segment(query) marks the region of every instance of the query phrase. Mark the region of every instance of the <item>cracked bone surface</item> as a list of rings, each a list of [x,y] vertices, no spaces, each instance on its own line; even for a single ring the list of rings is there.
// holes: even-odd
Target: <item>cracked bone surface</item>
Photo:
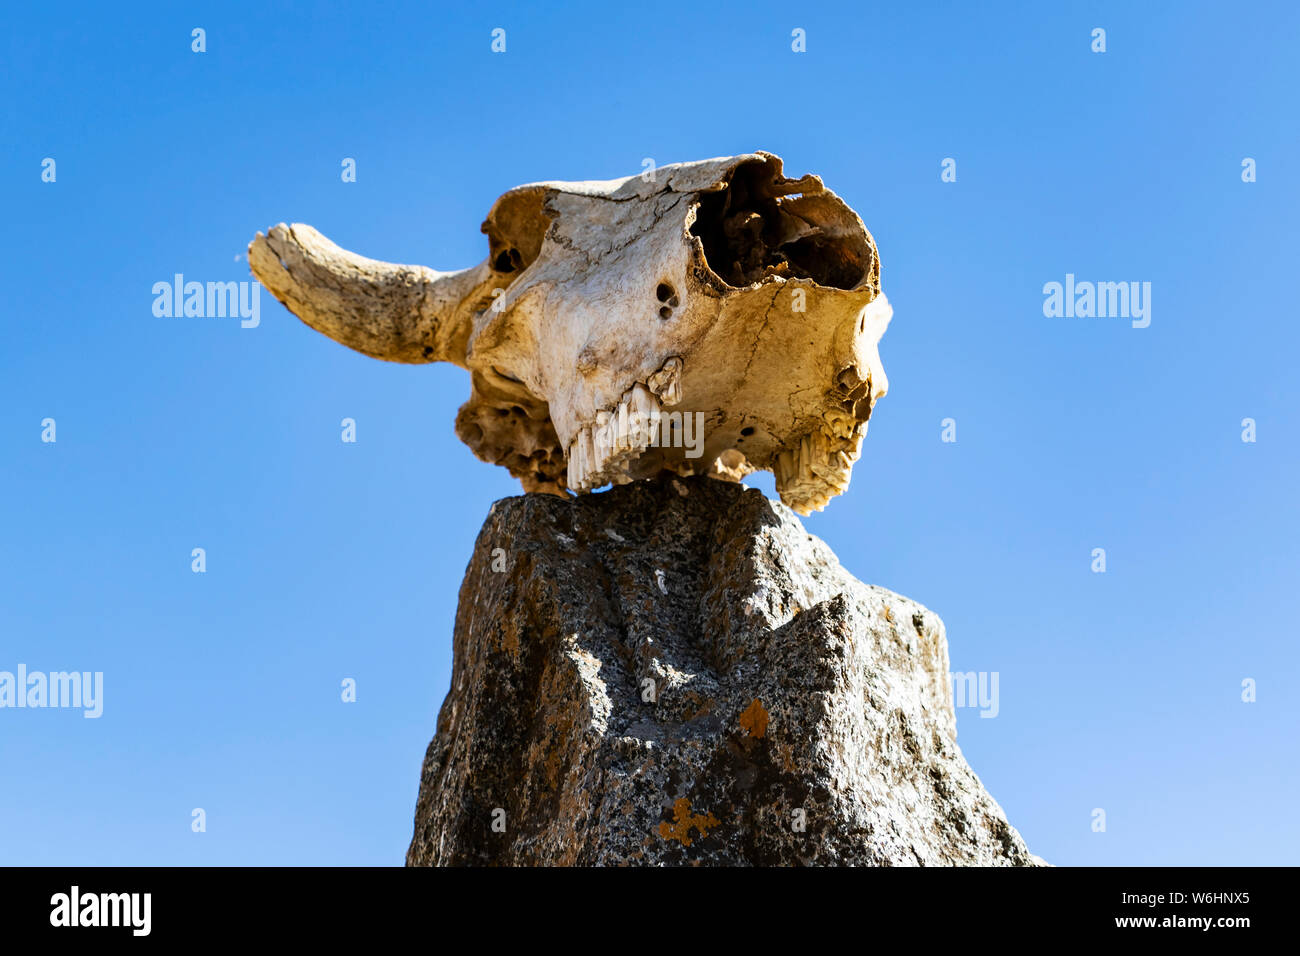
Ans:
[[[310,226],[279,224],[248,246],[251,271],[277,299],[309,326],[366,355],[402,363],[451,362],[471,372],[471,397],[456,416],[456,433],[481,460],[505,466],[529,491],[580,492],[669,472],[736,478],[757,469],[772,470],[781,499],[800,514],[818,510],[847,487],[875,403],[888,388],[877,347],[890,319],[874,242],[858,215],[815,176],[786,179],[778,156],[760,153],[659,167],[651,173],[611,181],[531,184],[512,189],[497,199],[483,225],[490,255],[476,267],[454,272],[380,262],[342,250]]]

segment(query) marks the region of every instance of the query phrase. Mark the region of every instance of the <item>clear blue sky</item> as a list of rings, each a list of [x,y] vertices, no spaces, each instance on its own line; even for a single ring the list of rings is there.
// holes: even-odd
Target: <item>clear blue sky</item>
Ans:
[[[479,224],[497,194],[523,181],[621,177],[658,164],[764,149],[783,155],[790,173],[817,172],[861,214],[877,240],[895,319],[880,348],[890,378],[848,493],[807,523],[857,576],[919,600],[946,620],[954,669],[1000,673],[1000,714],[958,711],[964,754],[1034,851],[1059,864],[1296,863],[1300,837],[1295,801],[1300,711],[1295,293],[1298,207],[1297,14],[1294,4],[879,4],[571,4],[562,13],[531,5],[366,4],[355,13],[264,3],[113,5],[9,4],[4,14],[4,267],[8,302],[0,377],[0,669],[103,671],[105,713],[0,709],[0,864],[399,864],[409,839],[420,764],[450,677],[452,622],[460,579],[490,502],[519,491],[505,471],[476,461],[451,430],[469,378],[450,366],[397,367],[360,356],[307,329],[264,293],[260,328],[242,330],[237,319],[155,318],[151,286],[178,273],[200,281],[249,279],[242,253],[255,232],[279,221],[307,221],[344,246],[375,258],[459,269],[486,255]],[[1042,286],[1065,277],[1152,283],[1152,323],[1044,317]],[[341,418],[358,421],[358,443],[340,442]],[[356,158],[358,182],[340,182],[342,158]],[[191,573],[192,548],[207,549],[207,573]],[[342,678],[357,680],[358,702],[340,702]],[[1107,29],[1107,53],[1090,51],[1092,28]],[[957,159],[957,183],[940,182],[943,158]],[[507,30],[506,54],[489,51],[494,27]],[[192,28],[206,29],[207,53],[191,53]],[[1257,160],[1258,182],[1242,183],[1242,158]],[[207,833],[190,832],[194,807],[207,811]],[[1257,703],[1240,701],[1244,678],[1257,680]],[[45,417],[57,420],[57,443],[40,441]],[[956,419],[957,442],[940,441],[943,418]],[[1257,420],[1257,443],[1240,440],[1245,417]],[[807,53],[790,51],[795,27],[806,29]],[[1107,832],[1092,832],[1092,809],[1107,811]],[[56,182],[41,182],[43,158],[56,159]],[[1106,548],[1107,573],[1090,570],[1097,548]]]

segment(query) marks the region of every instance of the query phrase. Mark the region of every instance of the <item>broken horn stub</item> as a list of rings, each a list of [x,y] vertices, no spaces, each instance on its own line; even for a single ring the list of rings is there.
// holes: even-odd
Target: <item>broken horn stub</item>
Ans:
[[[512,189],[497,199],[483,225],[489,256],[476,267],[451,273],[378,262],[342,250],[308,226],[277,226],[250,245],[250,266],[277,298],[311,327],[369,356],[404,362],[451,361],[471,371],[471,397],[457,415],[456,433],[483,460],[505,466],[529,491],[583,491],[669,472],[736,478],[757,469],[772,470],[781,499],[805,515],[846,490],[875,403],[888,388],[877,347],[892,313],[880,287],[879,260],[874,242],[858,215],[815,176],[786,179],[779,157],[762,152],[668,166],[617,181],[537,183]]]

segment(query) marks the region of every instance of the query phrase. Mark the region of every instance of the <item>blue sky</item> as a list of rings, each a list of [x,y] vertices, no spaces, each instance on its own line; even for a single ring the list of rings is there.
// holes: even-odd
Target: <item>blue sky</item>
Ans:
[[[371,4],[354,13],[284,4],[9,5],[4,14],[4,264],[10,300],[0,373],[0,669],[103,671],[104,716],[90,721],[74,710],[0,710],[0,864],[398,864],[409,839],[420,766],[450,674],[452,622],[460,579],[488,505],[519,487],[454,439],[452,421],[470,386],[457,368],[380,364],[309,331],[264,293],[261,322],[153,316],[155,281],[249,279],[242,253],[254,233],[280,221],[308,221],[343,246],[376,258],[459,269],[486,255],[479,224],[497,194],[524,181],[618,177],[666,163],[770,149],[794,176],[813,171],[860,212],[877,241],[895,318],[880,347],[892,390],[878,405],[849,493],[806,522],[858,577],[921,601],[946,621],[954,670],[999,672],[999,716],[957,711],[965,756],[1035,852],[1058,864],[1290,864],[1300,848],[1294,796],[1300,706],[1296,385],[1297,123],[1296,7],[1288,4],[669,4],[473,5]],[[1151,324],[1043,316],[1043,285],[1070,272],[1081,280],[1151,282]],[[340,442],[341,418],[357,420],[357,444]],[[357,703],[340,702],[342,678],[357,680]],[[191,573],[192,548],[206,549],[207,573]],[[342,158],[357,160],[357,182],[341,182]],[[206,53],[191,52],[192,28],[206,29]],[[56,419],[57,442],[41,442],[42,419]],[[957,442],[941,442],[942,419],[956,420]],[[1106,29],[1106,53],[1091,52],[1093,28]],[[194,807],[206,810],[207,832],[190,831]],[[495,27],[506,29],[506,53],[490,52]],[[1092,573],[1093,548],[1106,549],[1106,573]],[[792,29],[806,30],[807,52],[791,51]],[[957,160],[957,182],[940,181],[946,157]],[[1243,158],[1257,161],[1257,182],[1242,182]],[[1242,419],[1256,420],[1257,442],[1242,442]]]

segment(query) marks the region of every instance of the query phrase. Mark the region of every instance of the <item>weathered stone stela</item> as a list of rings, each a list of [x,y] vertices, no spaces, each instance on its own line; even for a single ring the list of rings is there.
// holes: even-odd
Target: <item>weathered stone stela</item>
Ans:
[[[789,509],[752,489],[707,478],[665,478],[574,499],[532,495],[497,501],[479,535],[459,597],[452,681],[423,768],[408,865],[654,864],[775,865],[1030,865],[1038,862],[965,761],[957,745],[944,626],[936,615],[907,598],[857,581]]]

